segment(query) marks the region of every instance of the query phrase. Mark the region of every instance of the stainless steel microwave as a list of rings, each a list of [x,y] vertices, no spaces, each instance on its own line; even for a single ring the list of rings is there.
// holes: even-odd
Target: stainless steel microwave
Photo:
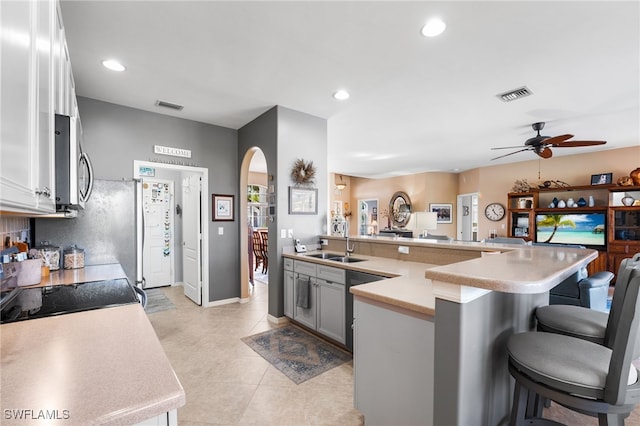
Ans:
[[[56,207],[57,211],[67,211],[71,209],[84,208],[85,204],[91,195],[94,177],[91,162],[87,154],[83,152],[81,147],[82,131],[79,118],[56,114],[55,119],[55,157]]]

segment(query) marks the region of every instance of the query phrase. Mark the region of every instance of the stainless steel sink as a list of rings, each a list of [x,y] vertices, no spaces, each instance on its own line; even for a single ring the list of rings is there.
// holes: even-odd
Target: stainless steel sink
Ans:
[[[329,259],[340,256],[339,254],[334,253],[323,252],[323,253],[308,254],[305,256],[321,259]]]
[[[364,261],[366,259],[362,259],[344,256],[339,256],[337,257],[330,257],[329,260],[346,263],[352,263]]]

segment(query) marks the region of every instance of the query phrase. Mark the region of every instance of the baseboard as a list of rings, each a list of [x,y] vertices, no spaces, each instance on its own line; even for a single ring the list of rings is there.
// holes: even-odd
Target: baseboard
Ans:
[[[275,317],[270,314],[268,314],[267,319],[270,324],[279,325],[285,324],[289,322],[289,318],[285,316],[281,317]]]
[[[251,299],[252,298],[249,297],[245,298],[241,298],[239,299],[239,303],[242,304],[248,303]]]
[[[233,298],[225,299],[208,302],[206,304],[202,303],[204,307],[212,307],[225,305],[234,303],[238,303],[241,299],[239,297],[235,297]]]

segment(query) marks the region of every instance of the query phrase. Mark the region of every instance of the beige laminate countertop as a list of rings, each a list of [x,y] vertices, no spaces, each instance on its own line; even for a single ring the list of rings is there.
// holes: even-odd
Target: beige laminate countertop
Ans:
[[[53,423],[35,419],[47,412],[59,418],[58,424],[133,424],[178,408],[185,404],[185,393],[171,366],[143,308],[138,304],[120,306],[17,322],[0,325],[0,387],[3,424]],[[119,264],[88,266],[83,269],[54,271],[37,286],[69,284],[127,277]],[[26,420],[17,420],[13,410],[31,410]]]
[[[304,254],[282,253],[286,257],[337,267],[395,277],[390,279],[356,286],[349,289],[353,294],[425,314],[435,315],[435,296],[458,302],[468,301],[488,290],[521,294],[544,293],[598,256],[597,251],[562,247],[517,245],[502,245],[487,243],[436,241],[382,237],[373,238],[356,238],[352,241],[365,240],[388,244],[431,246],[449,250],[474,250],[482,253],[495,252],[475,259],[440,266],[427,263],[415,262],[353,254],[353,257],[365,259],[361,262],[345,264],[333,261],[314,258]]]
[[[346,269],[386,276],[391,278],[353,287],[349,290],[356,296],[361,296],[431,316],[435,315],[435,299],[430,280],[425,279],[424,275],[425,269],[436,266],[425,263],[405,261],[355,254],[353,258],[364,259],[364,261],[355,263],[343,263],[310,257],[307,255],[322,252],[310,252],[306,254],[283,253],[284,257]]]
[[[170,364],[142,307],[136,304],[4,324],[0,326],[1,352],[1,399],[3,424],[11,424],[13,419],[7,417],[7,410],[33,410],[32,417],[37,416],[40,410],[57,410],[57,417],[68,417],[58,422],[66,424],[133,424],[180,407],[185,404],[185,393]],[[24,420],[15,420],[15,424],[29,424]]]
[[[43,277],[40,283],[29,287],[49,286],[56,285],[66,285],[85,282],[107,280],[121,278],[127,278],[125,273],[120,264],[116,264],[93,265],[89,265],[79,269],[61,269],[50,272],[49,276]]]

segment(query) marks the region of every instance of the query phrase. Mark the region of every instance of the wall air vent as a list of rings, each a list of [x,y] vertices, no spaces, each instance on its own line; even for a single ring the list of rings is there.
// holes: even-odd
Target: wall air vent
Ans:
[[[184,106],[182,105],[172,103],[164,101],[158,100],[157,100],[155,104],[156,106],[169,108],[175,110],[179,111],[183,110]]]
[[[496,95],[500,99],[505,102],[509,102],[524,97],[528,96],[533,94],[533,92],[525,86],[503,93]]]

